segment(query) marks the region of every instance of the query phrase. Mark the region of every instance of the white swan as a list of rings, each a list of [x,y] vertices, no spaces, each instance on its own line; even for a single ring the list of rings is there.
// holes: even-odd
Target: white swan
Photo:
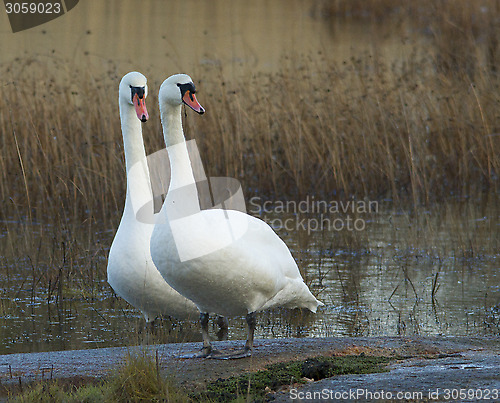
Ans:
[[[150,254],[150,239],[154,226],[147,216],[153,217],[153,204],[148,211],[141,210],[143,221],[136,218],[137,205],[134,212],[133,201],[153,199],[142,134],[141,121],[145,122],[148,118],[145,102],[148,90],[146,78],[139,72],[130,72],[123,77],[119,86],[119,105],[127,174],[127,190],[123,215],[109,252],[107,271],[108,282],[117,294],[142,312],[147,323],[151,324],[158,315],[165,314],[180,319],[196,319],[200,313],[195,305],[168,285],[155,267]]]
[[[182,74],[172,76],[164,81],[159,92],[159,103],[165,141],[168,149],[171,169],[171,180],[168,192],[160,213],[163,220],[155,225],[151,240],[151,254],[157,268],[170,285],[197,305],[200,311],[203,339],[203,348],[199,357],[217,357],[211,346],[208,336],[208,311],[227,316],[247,315],[248,337],[244,350],[234,354],[219,355],[219,358],[237,358],[250,355],[254,344],[255,312],[279,306],[291,308],[304,307],[314,312],[322,303],[315,298],[303,281],[296,263],[286,245],[264,221],[238,211],[216,209],[200,210],[193,173],[182,128],[181,107],[183,102],[199,113],[205,112],[194,96],[195,88],[190,76]]]

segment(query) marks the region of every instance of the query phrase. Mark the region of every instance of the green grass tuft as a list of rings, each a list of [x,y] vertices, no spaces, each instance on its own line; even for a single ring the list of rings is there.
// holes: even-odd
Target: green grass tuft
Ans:
[[[172,382],[160,375],[159,370],[159,364],[156,357],[145,351],[135,354],[130,354],[126,359],[126,363],[111,379],[108,384],[111,401],[120,402],[157,401],[179,402],[186,401],[186,396],[175,387]]]
[[[97,385],[89,384],[77,386],[62,380],[49,380],[37,383],[30,386],[22,393],[9,399],[9,402],[22,403],[30,403],[34,402],[45,403],[99,403],[105,401],[108,395],[108,388],[106,383],[101,383]]]
[[[171,381],[160,374],[158,358],[145,351],[137,353],[130,353],[126,358],[123,365],[108,379],[97,384],[90,384],[76,385],[64,380],[50,380],[31,385],[20,394],[12,398],[9,402],[24,403],[32,402],[49,403],[87,403],[114,402],[118,403],[139,402],[185,402],[190,400],[187,394],[177,387]]]
[[[283,387],[297,383],[305,383],[305,378],[319,380],[337,375],[382,372],[386,371],[385,366],[391,359],[386,357],[374,357],[362,355],[356,356],[328,357],[311,358],[304,361],[294,361],[270,365],[264,370],[225,379],[220,379],[207,385],[206,390],[192,395],[193,400],[202,402],[208,400],[223,402],[232,401],[251,396],[253,401],[263,399],[269,391],[277,391]]]

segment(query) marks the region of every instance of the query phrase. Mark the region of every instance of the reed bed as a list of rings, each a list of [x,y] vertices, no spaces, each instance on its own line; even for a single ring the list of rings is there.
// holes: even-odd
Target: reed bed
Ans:
[[[309,195],[337,198],[390,198],[428,202],[454,196],[471,196],[498,189],[499,145],[498,81],[495,74],[482,74],[474,79],[466,75],[453,78],[442,74],[422,75],[426,61],[414,61],[399,74],[397,65],[375,74],[366,55],[340,66],[329,65],[321,70],[322,64],[311,61],[296,70],[292,67],[273,75],[259,75],[237,83],[221,83],[218,72],[207,72],[210,76],[200,78],[200,99],[209,111],[203,117],[187,116],[186,133],[198,142],[207,172],[213,176],[227,175],[241,179],[247,194],[299,198]],[[42,82],[36,77],[6,83],[5,96],[0,100],[1,160],[0,196],[3,202],[2,219],[26,217],[42,223],[49,215],[62,223],[92,220],[116,225],[124,198],[125,182],[122,143],[116,103],[116,81],[90,85],[86,77],[79,76],[81,81],[78,92]],[[144,127],[148,149],[152,151],[163,147],[159,123],[154,121]],[[150,109],[155,109],[156,98],[153,94],[148,101]]]
[[[497,23],[500,1],[428,1],[414,2],[406,0],[360,1],[317,1],[311,13],[331,25],[343,22],[370,24],[375,36],[398,35],[414,49],[407,57],[383,60],[375,43],[373,50],[336,64],[326,53],[306,56],[289,55],[283,58],[281,71],[265,75],[255,74],[237,82],[224,82],[221,72],[206,72],[204,92],[209,95],[208,112],[202,123],[198,120],[193,121],[193,131],[198,142],[203,144],[206,163],[212,174],[234,175],[244,182],[246,190],[276,198],[303,198],[306,194],[335,199],[392,198],[396,203],[410,200],[415,206],[450,197],[467,197],[498,190],[499,154],[499,79],[497,74],[500,28]]]
[[[248,82],[223,86],[207,81],[201,91],[208,95],[207,115],[201,119],[191,119],[189,123],[199,144],[211,175],[219,174],[237,177],[243,182],[248,193],[262,194],[277,198],[303,199],[307,195],[336,199],[393,198],[396,202],[410,200],[417,205],[456,196],[467,197],[498,189],[499,147],[498,80],[495,74],[482,74],[473,78],[465,74],[453,78],[441,73],[424,73],[432,67],[429,60],[409,61],[406,66],[379,66],[375,70],[370,62],[370,55],[366,54],[341,65],[306,63],[300,68],[289,68],[273,75],[252,77]]]
[[[385,11],[383,15],[405,17],[404,10],[414,16],[410,22],[432,33],[421,41],[416,30],[414,52],[405,59],[386,61],[366,53],[339,64],[330,60],[327,54],[284,56],[280,70],[270,74],[252,74],[237,80],[227,81],[218,67],[208,67],[191,74],[198,84],[200,100],[208,111],[203,117],[187,114],[186,135],[197,140],[208,174],[233,176],[241,180],[247,195],[258,194],[267,197],[300,198],[307,194],[336,198],[390,198],[425,203],[453,196],[470,196],[498,189],[499,156],[500,96],[496,62],[497,48],[483,38],[497,38],[499,29],[491,23],[489,14],[468,2],[437,2],[442,8],[427,3],[416,11],[402,1],[398,13]],[[108,73],[97,77],[60,59],[49,60],[21,59],[2,67],[3,96],[0,100],[1,171],[0,196],[3,202],[2,218],[25,217],[41,223],[48,217],[64,222],[100,221],[113,228],[119,218],[125,187],[123,155],[117,103],[118,69],[111,64]],[[147,150],[153,151],[163,147],[155,95],[162,78],[150,80],[151,91],[148,103],[153,119],[144,127]],[[456,36],[446,30],[458,25],[472,34],[463,38],[461,51],[451,43]],[[392,9],[394,2],[367,2],[366,10]],[[328,15],[338,16],[342,5],[358,3],[338,1]],[[486,9],[491,10],[499,2],[489,1]],[[479,22],[477,13],[488,20]]]

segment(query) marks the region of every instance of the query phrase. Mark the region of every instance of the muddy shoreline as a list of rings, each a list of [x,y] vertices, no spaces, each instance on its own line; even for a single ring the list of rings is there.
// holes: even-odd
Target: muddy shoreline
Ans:
[[[378,389],[398,384],[403,388],[429,389],[464,383],[464,379],[471,381],[471,374],[476,376],[474,385],[478,387],[500,387],[500,337],[364,337],[360,338],[340,338],[262,339],[256,340],[254,353],[251,358],[227,361],[204,359],[183,359],[178,356],[200,348],[200,343],[167,344],[157,345],[2,355],[0,359],[0,385],[26,384],[43,379],[58,378],[102,378],[107,376],[126,358],[127,354],[144,348],[158,355],[161,370],[175,378],[179,384],[191,390],[202,389],[207,382],[265,368],[269,364],[326,355],[367,355],[397,357],[397,361],[389,366],[390,372],[382,374],[352,375],[331,378],[301,386],[299,390],[310,391],[329,386],[335,389],[342,378],[342,385],[358,386],[375,385]],[[214,343],[217,348],[225,350],[238,348],[243,341],[223,341]],[[290,401],[289,391],[276,395],[278,401]],[[438,368],[440,377],[432,377]],[[431,370],[425,372],[426,367]]]

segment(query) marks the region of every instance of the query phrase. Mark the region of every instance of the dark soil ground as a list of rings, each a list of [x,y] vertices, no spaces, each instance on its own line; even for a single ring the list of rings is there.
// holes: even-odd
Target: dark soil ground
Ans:
[[[490,401],[500,400],[500,337],[368,337],[364,338],[320,338],[256,340],[253,357],[235,360],[183,359],[178,356],[200,349],[200,343],[174,344],[21,354],[0,355],[0,385],[10,387],[24,385],[37,380],[54,378],[73,379],[91,379],[107,377],[126,358],[127,354],[141,348],[158,352],[160,369],[175,378],[179,384],[191,390],[203,390],[206,384],[220,378],[226,378],[260,370],[271,364],[322,356],[360,355],[394,357],[394,361],[389,364],[389,372],[363,375],[343,375],[304,384],[293,385],[268,396],[282,402],[291,400],[301,391],[306,401],[318,401],[322,399],[306,399],[322,391],[345,392],[354,389],[359,389],[374,393],[383,391],[389,393],[420,391],[429,402],[435,395],[428,395],[439,388],[439,400],[445,400],[445,389],[483,390],[491,396]],[[235,349],[243,345],[242,341],[223,341],[214,343],[219,350]],[[494,395],[485,390],[498,388],[498,399],[493,399]],[[461,401],[476,401],[467,397]]]

